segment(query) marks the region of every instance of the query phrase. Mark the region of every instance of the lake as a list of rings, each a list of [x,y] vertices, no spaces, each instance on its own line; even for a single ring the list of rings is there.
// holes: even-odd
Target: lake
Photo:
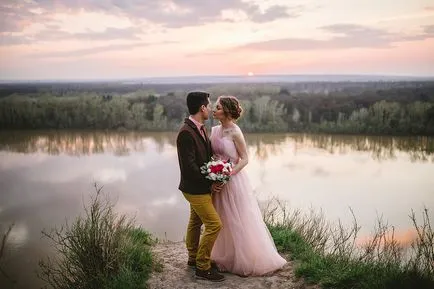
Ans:
[[[161,133],[86,131],[9,131],[0,133],[0,233],[4,232],[10,223],[14,223],[1,265],[12,278],[18,281],[15,288],[39,288],[41,284],[35,277],[38,260],[50,255],[52,250],[47,239],[42,237],[41,231],[62,225],[66,219],[71,220],[83,211],[83,204],[94,191],[94,183],[104,186],[103,190],[116,204],[116,211],[136,216],[136,222],[159,238],[175,241],[183,240],[189,213],[188,204],[178,190],[179,172],[175,143],[176,133],[169,132]],[[308,212],[311,208],[322,211],[328,220],[334,222],[340,219],[347,225],[351,222],[351,208],[362,228],[361,232],[365,237],[374,229],[377,217],[381,217],[396,228],[396,237],[407,243],[412,235],[412,225],[409,216],[413,208],[420,218],[423,207],[429,208],[432,219],[434,206],[434,138],[424,137],[352,136],[313,134],[246,134],[250,163],[246,166],[258,200],[263,206],[272,196],[287,202],[291,208]],[[12,287],[0,273],[0,288]]]

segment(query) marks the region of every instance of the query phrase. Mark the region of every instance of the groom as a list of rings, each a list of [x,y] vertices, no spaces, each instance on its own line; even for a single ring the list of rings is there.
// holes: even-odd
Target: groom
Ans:
[[[214,183],[206,179],[201,173],[200,167],[211,159],[212,153],[211,145],[203,122],[208,119],[211,110],[210,105],[209,94],[205,92],[190,92],[187,96],[187,105],[190,116],[186,118],[184,124],[179,131],[177,138],[177,146],[178,158],[181,175],[179,189],[190,204],[190,217],[186,237],[186,244],[189,256],[188,263],[189,266],[196,266],[196,272],[195,274],[198,279],[203,279],[215,282],[224,281],[224,276],[218,273],[211,265],[210,255],[215,241],[221,229],[222,225],[220,218],[215,209],[212,202],[211,193],[218,193],[222,187],[222,183]],[[201,240],[200,237],[202,223],[206,227]]]

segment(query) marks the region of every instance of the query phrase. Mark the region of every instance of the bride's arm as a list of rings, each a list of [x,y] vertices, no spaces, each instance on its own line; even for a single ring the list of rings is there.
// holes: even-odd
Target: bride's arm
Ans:
[[[232,174],[235,174],[242,170],[248,163],[248,156],[246,143],[243,135],[241,129],[236,129],[233,135],[233,140],[239,156],[240,158],[238,163],[233,167]]]

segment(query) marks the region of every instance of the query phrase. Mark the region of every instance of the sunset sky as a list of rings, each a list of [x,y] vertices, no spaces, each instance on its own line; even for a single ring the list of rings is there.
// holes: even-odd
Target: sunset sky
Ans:
[[[211,75],[282,74],[376,74],[434,76],[434,0],[326,0],[271,0],[265,1],[231,0],[0,0],[0,79],[102,79],[165,76]]]

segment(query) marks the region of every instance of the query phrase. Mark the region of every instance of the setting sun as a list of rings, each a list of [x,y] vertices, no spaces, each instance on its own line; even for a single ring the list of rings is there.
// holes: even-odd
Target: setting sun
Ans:
[[[254,73],[252,72],[248,72],[247,75],[250,76],[254,76]]]

